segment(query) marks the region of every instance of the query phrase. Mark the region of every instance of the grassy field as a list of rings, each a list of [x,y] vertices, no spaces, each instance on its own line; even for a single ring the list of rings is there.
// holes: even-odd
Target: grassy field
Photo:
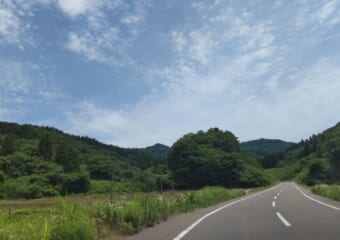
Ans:
[[[232,190],[219,187],[209,187],[196,191],[174,194],[169,193],[164,195],[156,194],[137,194],[129,199],[123,200],[116,200],[112,205],[107,201],[102,201],[82,202],[59,200],[55,206],[45,208],[35,207],[19,209],[8,209],[0,211],[0,240],[57,240],[62,239],[75,240],[79,239],[84,240],[105,239],[109,236],[124,234],[133,234],[145,227],[151,226],[161,221],[165,220],[171,215],[178,213],[190,211],[198,208],[205,207],[246,194],[243,190]]]
[[[321,195],[332,199],[340,201],[340,186],[338,185],[316,185],[318,186],[314,186],[311,190],[313,193]]]

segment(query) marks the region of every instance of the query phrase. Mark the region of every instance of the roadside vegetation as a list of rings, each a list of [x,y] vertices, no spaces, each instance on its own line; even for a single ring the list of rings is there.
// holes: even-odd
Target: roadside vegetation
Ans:
[[[45,208],[37,208],[15,209],[4,210],[0,212],[0,240],[34,240],[38,239],[43,240],[59,240],[64,239],[73,240],[80,239],[85,240],[104,239],[109,235],[132,234],[141,230],[142,228],[151,226],[165,220],[170,216],[179,213],[191,211],[195,209],[209,206],[224,201],[245,195],[244,190],[232,190],[219,187],[207,187],[200,190],[171,195],[161,195],[153,196],[150,194],[138,194],[132,200],[126,201],[117,201],[112,204],[108,202],[99,202],[91,204],[83,204],[60,201],[55,207]]]
[[[340,201],[340,185],[329,185],[331,186],[325,185],[317,185],[313,187],[312,187],[311,191],[316,194],[320,195],[336,200]]]

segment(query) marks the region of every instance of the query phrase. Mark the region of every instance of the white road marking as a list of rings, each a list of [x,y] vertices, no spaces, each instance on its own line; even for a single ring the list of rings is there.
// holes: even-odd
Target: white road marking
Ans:
[[[279,186],[275,186],[273,187],[268,189],[250,196],[242,198],[233,202],[227,204],[206,214],[197,220],[184,230],[176,236],[173,240],[180,240],[194,228],[205,219],[214,214],[228,207],[238,203],[249,199],[264,193],[278,187]]]
[[[282,193],[280,192],[284,192],[283,191],[286,187],[287,183],[285,183],[285,185],[281,188],[279,192]]]
[[[278,212],[276,212],[276,214],[278,217],[282,222],[285,226],[289,227],[292,225]]]
[[[275,196],[274,198],[276,201],[277,197],[277,196]]]
[[[311,197],[304,193],[299,187],[295,186],[295,187],[302,195],[311,200],[324,206],[331,208],[335,210],[340,211],[340,208],[336,207],[331,205],[318,200]]]
[[[273,201],[272,204],[273,207],[277,206],[276,205],[275,201]]]

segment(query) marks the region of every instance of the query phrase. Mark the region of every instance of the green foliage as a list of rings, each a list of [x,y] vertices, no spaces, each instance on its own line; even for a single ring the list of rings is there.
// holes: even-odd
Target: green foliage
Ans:
[[[51,231],[51,235],[50,239],[53,240],[66,240],[64,239],[71,240],[94,240],[96,236],[96,230],[94,226],[88,223],[84,222],[77,222],[74,221],[70,222],[65,222],[61,223],[54,227]]]
[[[340,182],[340,155],[339,151],[340,141],[340,122],[337,125],[317,135],[313,135],[308,139],[302,141],[298,144],[290,151],[284,154],[283,159],[279,161],[278,166],[283,167],[283,169],[289,168],[291,171],[290,179],[294,178],[297,181],[310,185],[326,183],[328,184]]]
[[[162,220],[164,220],[174,213],[191,211],[197,208],[205,207],[246,194],[243,190],[229,190],[219,187],[208,187],[201,190],[178,195],[176,196],[170,196],[166,197],[162,195],[156,198],[150,196],[145,194],[138,196],[131,202],[122,202],[116,203],[112,206],[108,204],[100,204],[96,206],[96,210],[94,212],[94,217],[101,219],[103,223],[121,233],[128,234],[134,233],[147,226],[151,226]]]
[[[174,179],[178,187],[183,188],[197,188],[209,185],[218,185],[227,187],[252,186],[259,186],[270,182],[260,170],[255,167],[256,165],[241,152],[236,137],[231,133],[227,131],[224,132],[214,127],[206,132],[199,131],[195,134],[190,134],[186,135],[180,139],[171,147],[168,160]]]
[[[116,170],[117,168],[113,160],[110,158],[106,156],[94,156],[96,157],[92,158],[88,161],[87,168],[90,173],[91,178],[94,179],[104,179],[108,180],[111,179],[113,173],[116,181],[116,179],[119,174]]]
[[[26,176],[34,174],[41,174],[50,173],[60,169],[58,165],[54,163],[47,162],[42,160],[37,157],[33,157],[29,156],[19,153],[15,153],[6,157],[0,157],[0,167],[6,174],[8,176],[13,178],[22,176]]]
[[[0,184],[4,183],[5,181],[5,175],[3,171],[0,171]]]
[[[51,140],[49,136],[47,135],[46,135],[42,137],[39,142],[39,147],[38,145],[39,152],[41,157],[47,160],[51,160],[51,159],[53,155],[53,149]]]
[[[331,171],[330,167],[325,159],[314,159],[310,164],[308,168],[308,173],[305,179],[302,181],[308,185],[313,185],[327,182],[328,178],[329,180],[331,176]]]
[[[38,198],[45,196],[55,196],[59,195],[58,188],[48,183],[48,179],[44,177],[37,175],[33,175],[29,176],[25,176],[14,179],[10,179],[5,182],[4,187],[5,193],[5,197],[11,199],[23,198],[27,199]]]
[[[141,194],[129,201],[116,202],[112,205],[106,202],[101,202],[89,205],[72,204],[64,201],[59,202],[56,207],[45,209],[24,209],[8,211],[0,211],[0,240],[9,240],[13,239],[18,240],[59,240],[57,239],[70,240],[74,239],[91,240],[96,239],[97,235],[101,240],[109,233],[113,231],[120,234],[131,234],[141,230],[144,227],[151,226],[163,220],[176,213],[191,211],[197,208],[205,207],[237,197],[243,196],[246,193],[242,190],[230,190],[219,187],[210,187],[197,191],[171,195],[161,195]]]
[[[87,173],[68,173],[62,175],[61,192],[62,194],[66,194],[66,195],[70,194],[79,193],[85,193],[89,191],[90,189],[90,181],[88,176]]]
[[[6,136],[2,142],[1,154],[4,155],[8,155],[14,153],[15,149],[16,151],[15,139],[14,135],[10,134]]]
[[[261,139],[257,139],[259,140],[255,140],[244,142],[243,141],[240,145],[241,149],[245,150],[250,156],[255,158],[259,160],[263,165],[264,168],[270,168],[275,167],[277,161],[276,157],[277,158],[283,153],[294,146],[294,143],[282,141],[283,140]]]
[[[340,201],[340,186],[338,185],[329,185],[331,186],[325,185],[317,185],[313,187],[312,190],[313,193],[317,194],[333,199]]]
[[[338,183],[339,181],[340,183],[340,149],[336,149],[338,150],[334,150],[332,154],[331,153],[330,163],[333,168],[334,172],[334,177]]]
[[[63,166],[64,171],[67,172],[79,172],[80,170],[80,159],[79,152],[69,144],[61,144],[58,148],[55,159],[55,162]]]

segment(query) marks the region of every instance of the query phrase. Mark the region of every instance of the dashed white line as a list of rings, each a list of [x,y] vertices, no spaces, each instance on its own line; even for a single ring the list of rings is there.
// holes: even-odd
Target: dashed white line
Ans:
[[[275,196],[274,198],[276,201],[277,197],[277,196]]]
[[[290,227],[292,225],[278,212],[276,212],[276,214],[281,221],[286,227]]]
[[[274,207],[276,207],[276,204],[274,200],[272,203],[273,208]]]

